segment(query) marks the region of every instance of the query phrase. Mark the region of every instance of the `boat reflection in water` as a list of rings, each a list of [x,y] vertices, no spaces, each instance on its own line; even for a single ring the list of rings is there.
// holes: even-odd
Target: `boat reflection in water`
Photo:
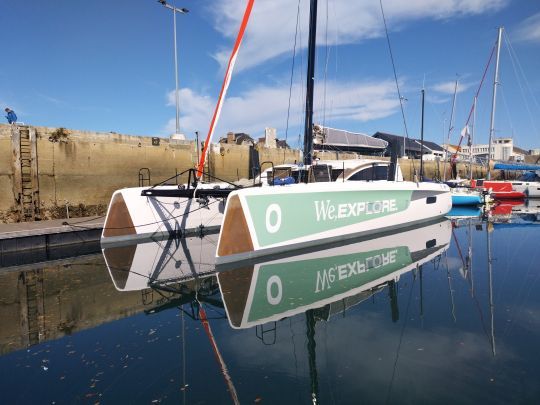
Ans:
[[[389,286],[393,322],[399,319],[396,282],[403,273],[420,268],[425,263],[436,258],[448,249],[452,235],[451,220],[441,219],[421,227],[382,235],[376,238],[351,241],[351,243],[330,245],[323,249],[311,249],[274,257],[265,261],[246,261],[213,267],[212,260],[215,250],[211,240],[192,238],[182,242],[164,241],[103,250],[107,265],[116,288],[122,290],[143,289],[151,287],[162,296],[146,313],[153,313],[174,306],[192,318],[201,321],[214,352],[233,403],[239,403],[236,389],[214,335],[205,309],[208,305],[225,308],[229,323],[233,329],[255,328],[258,338],[265,344],[275,344],[277,321],[305,312],[307,347],[312,402],[318,402],[319,390],[316,351],[315,326],[318,321],[328,321],[334,314],[342,313]],[[220,301],[215,288],[217,279],[221,296]],[[186,311],[184,303],[192,309]]]
[[[526,200],[511,200],[500,203],[489,210],[487,214],[488,221],[498,225],[507,224],[522,225],[536,225],[540,224],[540,200],[536,199],[528,199]]]
[[[225,308],[230,326],[235,329],[255,328],[257,337],[265,344],[276,344],[277,321],[305,312],[311,402],[318,402],[319,389],[316,353],[316,322],[329,320],[334,314],[341,313],[365,300],[388,286],[393,322],[399,319],[396,282],[403,273],[420,268],[425,263],[436,258],[448,249],[452,235],[451,220],[441,219],[418,228],[385,234],[373,239],[358,239],[346,244],[334,244],[318,250],[314,248],[276,256],[266,260],[237,262],[214,267],[215,242],[207,237],[186,239],[180,241],[168,240],[103,250],[104,256],[115,286],[120,290],[146,289],[150,287],[161,296],[144,311],[150,315],[173,306],[181,310],[183,326],[184,314],[201,323],[214,353],[233,403],[239,403],[237,391],[224,357],[221,352],[205,308]]]
[[[191,237],[163,240],[158,240],[103,249],[103,255],[116,289],[120,291],[130,291],[139,290],[192,280],[196,278],[210,275],[215,272],[215,247],[217,243],[217,234],[200,237]]]
[[[210,237],[160,241],[121,247],[104,249],[103,253],[116,289],[123,291],[152,288],[164,291],[186,292],[186,284],[190,284],[191,289],[198,289],[202,283],[193,284],[189,282],[212,278],[216,272],[224,306],[231,326],[235,328],[247,328],[291,316],[315,308],[326,307],[327,317],[362,301],[388,284],[399,279],[400,275],[422,265],[448,249],[451,237],[451,222],[445,218],[419,228],[390,233],[371,239],[356,240],[346,244],[330,245],[326,249],[297,251],[292,255],[275,256],[270,260],[254,262],[247,261],[214,267],[215,239]]]
[[[369,240],[365,240],[317,251],[298,254],[260,263],[250,264],[234,270],[219,272],[217,277],[230,324],[233,328],[247,328],[288,317],[315,308],[323,308],[318,314],[320,318],[327,319],[333,314],[344,310],[363,301],[386,286],[398,280],[401,274],[410,271],[435,258],[448,248],[451,237],[451,221],[443,220],[420,228],[390,234]]]

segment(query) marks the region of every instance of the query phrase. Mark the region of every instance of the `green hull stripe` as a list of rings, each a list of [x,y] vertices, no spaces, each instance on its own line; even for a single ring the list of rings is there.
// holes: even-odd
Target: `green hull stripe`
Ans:
[[[322,192],[258,195],[245,197],[259,246],[263,247],[322,232],[338,229],[342,227],[394,214],[406,210],[410,204],[412,191],[402,190],[390,191],[356,191]]]

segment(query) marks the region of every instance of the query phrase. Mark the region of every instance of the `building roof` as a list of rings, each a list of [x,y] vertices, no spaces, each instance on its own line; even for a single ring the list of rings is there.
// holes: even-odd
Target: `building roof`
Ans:
[[[372,137],[383,139],[390,143],[398,143],[402,148],[405,143],[405,149],[411,151],[417,152],[421,152],[422,146],[421,148],[422,141],[418,139],[406,138],[405,137],[387,133],[383,132],[376,132]],[[424,150],[431,151],[442,152],[445,150],[440,146],[434,142],[423,140]]]
[[[405,145],[405,150],[420,152],[421,149],[419,144],[417,144],[414,140],[391,134],[382,132],[377,132],[372,136],[375,138],[379,138],[384,140],[391,144],[398,143],[403,150],[403,145]]]
[[[513,151],[514,153],[518,153],[524,155],[528,155],[529,153],[529,152],[521,148],[514,146],[513,147]]]
[[[253,138],[248,134],[244,133],[234,133],[234,143],[238,145],[240,145],[246,142],[254,144],[255,143]],[[228,136],[220,138],[219,143],[228,143]]]
[[[380,150],[383,150],[387,148],[388,144],[385,140],[374,138],[366,134],[358,133],[316,125],[314,128],[314,145],[327,145],[341,148],[352,147],[357,147]]]
[[[424,140],[423,142],[424,144],[424,148],[427,148],[432,151],[437,152],[444,152],[444,149],[440,146],[437,144],[433,142]],[[421,140],[414,140],[420,145],[421,145]]]

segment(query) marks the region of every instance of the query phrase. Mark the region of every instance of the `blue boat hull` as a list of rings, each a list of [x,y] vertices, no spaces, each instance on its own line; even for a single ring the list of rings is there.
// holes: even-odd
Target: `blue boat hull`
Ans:
[[[480,196],[476,195],[456,195],[452,194],[452,205],[455,206],[465,206],[478,205],[482,204],[482,200]]]

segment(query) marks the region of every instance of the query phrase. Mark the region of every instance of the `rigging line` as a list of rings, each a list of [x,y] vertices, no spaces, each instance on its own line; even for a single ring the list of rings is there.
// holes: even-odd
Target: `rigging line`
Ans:
[[[475,108],[474,99],[478,99],[478,97],[484,82],[490,65],[496,50],[496,46],[495,44],[492,48],[488,62],[485,67],[484,70],[479,86],[477,89],[475,96],[473,99],[473,103],[469,112],[465,125],[466,126],[468,125],[473,115],[474,110]],[[452,157],[453,160],[457,157],[457,153],[463,139],[461,136],[458,145],[458,147]]]
[[[451,281],[451,277],[448,262],[448,257],[447,252],[445,252],[445,256],[447,275],[448,282],[450,297],[451,298],[452,316],[455,324],[457,321],[455,313],[455,307],[453,291]]]
[[[509,54],[511,63],[514,71],[523,101],[527,110],[530,120],[535,132],[538,134],[538,131],[535,124],[533,119],[532,112],[525,96],[525,93],[523,85],[519,77],[516,67],[515,63],[517,59],[517,55],[512,54],[513,47],[512,49],[510,45],[508,36],[503,31],[504,35],[505,42],[507,46],[507,50]],[[526,83],[526,78],[522,72],[523,77]],[[533,101],[536,101],[534,97],[533,95]],[[516,58],[516,60],[513,59]]]
[[[407,126],[403,106],[403,98],[400,91],[396,70],[392,49],[388,32],[385,14],[384,12],[382,0],[379,0],[382,17],[383,19],[386,36],[388,46],[392,65],[395,82],[397,90],[400,103],[401,111],[405,132],[407,139],[409,138]]]
[[[454,128],[454,116],[456,101],[459,78],[456,74],[456,78],[453,99],[451,112],[448,131],[446,144],[445,157],[448,154],[448,146],[449,148],[451,134]],[[444,161],[443,168],[443,181],[446,181],[446,168],[447,160],[449,160],[445,158]],[[457,155],[457,151],[456,149],[456,153]]]
[[[465,260],[462,253],[461,248],[458,241],[457,237],[455,233],[454,227],[452,227],[452,235],[454,239],[456,247],[458,251],[459,256],[464,267],[466,266]]]
[[[405,314],[405,318],[400,334],[398,346],[396,352],[396,357],[394,363],[392,375],[389,387],[387,393],[386,403],[389,403],[390,396],[396,373],[400,350],[406,325],[407,325],[409,309],[413,290],[416,279],[417,278],[413,278],[409,295]]]
[[[510,42],[509,38],[505,31],[503,31],[504,36],[508,46],[508,48],[511,52],[511,54],[516,63],[519,68],[519,70],[524,81],[527,86],[527,88],[532,99],[538,108],[540,109],[540,106],[532,90],[532,87],[529,82],[520,61],[511,43]]]
[[[507,116],[507,118],[510,124],[512,138],[514,138],[514,134],[515,128],[511,118],[510,112],[506,98],[503,86],[501,86],[500,89],[501,98],[502,98],[505,109],[505,112]]]
[[[289,127],[290,111],[292,94],[292,90],[294,73],[296,54],[297,39],[299,31],[300,3],[301,0],[298,0],[297,11],[297,15],[295,33],[293,50],[293,54],[291,70],[290,84],[289,91],[289,95],[287,113],[286,127],[285,134],[285,141],[287,141]]]

